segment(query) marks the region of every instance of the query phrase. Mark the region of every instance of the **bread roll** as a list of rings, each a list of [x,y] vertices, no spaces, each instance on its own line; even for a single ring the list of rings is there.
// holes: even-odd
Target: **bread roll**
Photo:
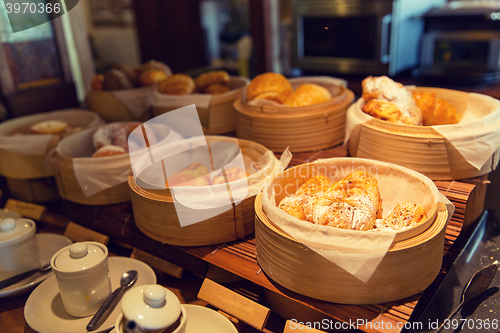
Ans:
[[[395,230],[399,230],[406,227],[412,227],[417,225],[425,220],[426,216],[425,211],[421,205],[414,203],[409,202],[401,201],[396,206],[389,216],[386,217],[383,222],[384,225],[391,228]]]
[[[134,85],[125,74],[120,70],[116,69],[112,69],[107,71],[104,75],[103,86],[105,90],[118,90],[129,89],[134,88]]]
[[[172,72],[169,66],[162,62],[154,60],[151,60],[144,63],[136,69],[138,76],[140,76],[142,72],[153,69],[155,70],[159,70],[163,72],[168,76],[172,75]]]
[[[206,166],[198,162],[196,162],[169,177],[166,183],[166,187],[181,186],[196,186],[209,185],[208,176],[210,172]]]
[[[413,97],[418,107],[421,109],[423,118],[423,125],[426,126],[438,125],[455,124],[458,122],[458,118],[456,109],[444,99],[437,97],[435,93],[426,92],[420,91],[413,91]]]
[[[215,95],[224,93],[230,91],[230,88],[226,85],[215,83],[217,84],[212,84],[207,87],[204,89],[204,93],[209,94]]]
[[[268,72],[257,76],[251,81],[247,89],[247,100],[250,101],[258,99],[266,99],[280,103],[283,103],[286,98],[292,91],[292,87],[288,80],[282,75],[277,73]]]
[[[138,86],[139,82],[139,77],[136,71],[130,66],[126,64],[120,63],[115,65],[112,67],[123,72],[134,86]]]
[[[247,176],[246,171],[236,167],[230,167],[226,169],[225,170],[225,174],[227,178],[227,182],[232,182],[237,180],[246,178]],[[222,173],[221,171],[221,174],[213,178],[210,183],[213,185],[226,183],[226,179]]]
[[[211,72],[204,73],[199,75],[195,80],[196,88],[198,91],[203,92],[207,87],[211,85],[216,84],[226,85],[229,81],[230,77],[228,73],[224,71],[209,71]]]
[[[94,153],[91,157],[106,157],[110,156],[121,155],[126,153],[125,149],[119,146],[113,145],[108,145],[102,147],[96,151]]]
[[[30,127],[30,132],[34,133],[35,134],[60,134],[66,131],[68,127],[68,125],[66,122],[58,120],[46,120],[48,121],[44,121],[36,123]]]
[[[92,90],[99,91],[104,89],[104,75],[100,74],[95,74],[92,79],[91,82],[91,86]]]
[[[194,91],[195,87],[194,80],[190,76],[183,74],[174,74],[159,82],[157,87],[157,91],[164,94],[175,95],[183,95],[190,94]]]
[[[315,84],[301,84],[297,89],[287,96],[283,104],[293,107],[307,106],[326,102],[330,100],[332,96],[329,91],[325,88]]]
[[[93,136],[93,145],[95,150],[99,150],[101,148],[105,146],[113,145],[122,147],[127,153],[129,151],[128,140],[129,136],[134,129],[141,125],[139,122],[119,122],[115,123],[108,124],[96,130]],[[156,134],[153,137],[154,131],[151,133],[147,132],[150,144],[156,143]],[[142,143],[144,140],[142,137]]]
[[[167,78],[167,75],[162,71],[154,69],[149,69],[151,70],[144,71],[140,76],[139,80],[141,85],[144,86],[151,86]]]

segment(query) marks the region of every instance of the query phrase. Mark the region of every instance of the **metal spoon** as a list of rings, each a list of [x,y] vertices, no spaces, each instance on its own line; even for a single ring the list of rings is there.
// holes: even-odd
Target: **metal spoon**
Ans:
[[[446,322],[447,322],[469,301],[475,297],[479,295],[489,288],[492,281],[493,281],[498,270],[497,262],[496,262],[480,270],[474,274],[468,282],[463,291],[461,297],[461,301],[457,308],[445,319],[439,328],[436,332],[437,333],[442,330]]]
[[[8,278],[4,280],[0,281],[0,290],[1,290],[14,284],[18,282],[26,279],[36,274],[37,273],[43,273],[50,270],[51,268],[50,264],[46,264],[46,265],[40,268],[35,269],[24,272],[14,276]]]
[[[138,272],[135,270],[130,270],[123,274],[120,280],[120,287],[115,290],[104,302],[89,322],[86,328],[88,332],[98,329],[105,320],[113,310],[118,303],[125,289],[129,287],[134,284],[138,276]]]

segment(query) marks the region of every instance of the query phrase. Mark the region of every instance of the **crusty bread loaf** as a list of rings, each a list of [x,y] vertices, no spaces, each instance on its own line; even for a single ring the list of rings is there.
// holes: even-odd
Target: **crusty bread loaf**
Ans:
[[[189,76],[184,74],[174,74],[159,82],[157,87],[157,91],[164,94],[175,95],[183,95],[190,94],[194,91],[195,87],[195,83],[193,79]]]
[[[251,81],[247,89],[247,100],[250,101],[257,99],[267,99],[281,103],[285,100],[288,95],[292,92],[292,87],[288,80],[282,75],[277,73],[268,72],[257,76]]]
[[[332,96],[329,91],[325,88],[321,86],[314,84],[301,84],[297,89],[287,96],[283,104],[294,107],[307,106],[326,102],[330,100]]]

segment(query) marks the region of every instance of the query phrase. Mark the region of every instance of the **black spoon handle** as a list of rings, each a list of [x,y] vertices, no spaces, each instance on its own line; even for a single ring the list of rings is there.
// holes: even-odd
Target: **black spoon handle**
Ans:
[[[93,331],[99,328],[100,326],[105,320],[113,310],[118,303],[121,297],[120,297],[125,287],[119,287],[107,298],[92,318],[86,327],[87,331]]]

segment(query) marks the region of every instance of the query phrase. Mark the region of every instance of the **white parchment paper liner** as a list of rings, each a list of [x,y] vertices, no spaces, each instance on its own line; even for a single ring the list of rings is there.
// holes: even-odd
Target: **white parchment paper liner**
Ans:
[[[107,189],[127,181],[129,174],[131,170],[129,154],[106,157],[93,158],[88,156],[93,155],[94,149],[92,143],[92,139],[95,129],[76,134],[66,139],[58,145],[57,149],[61,155],[72,157],[72,162],[75,176],[82,191],[86,198]],[[168,143],[182,139],[180,135],[174,131],[170,130],[160,132],[167,133],[157,144],[163,143]]]
[[[39,122],[49,120],[59,120],[64,121],[73,127],[73,130],[66,134],[69,135],[73,132],[81,130],[83,128],[88,128],[95,127],[105,122],[95,113],[87,110],[79,109],[67,109],[62,110],[20,117],[5,121],[0,124],[0,148],[7,151],[25,154],[41,156],[46,155],[48,151],[49,145],[54,147],[60,140],[60,135],[44,134],[27,134],[12,136],[16,132],[29,133],[30,126]],[[92,115],[87,122],[82,120],[79,114],[85,114]]]
[[[112,91],[111,93],[128,108],[135,117],[139,119],[149,109],[150,105],[150,96],[154,88],[152,87],[144,87],[140,88],[121,90]]]
[[[151,92],[149,104],[153,107],[164,107],[170,109],[174,109],[193,104],[195,104],[197,108],[202,108],[207,109],[211,105],[212,101],[223,100],[234,93],[234,89],[239,89],[245,87],[248,83],[248,79],[243,77],[231,77],[228,85],[231,90],[225,93],[216,95],[206,94],[193,94],[177,96],[175,95],[170,95],[159,93],[156,89]]]
[[[338,85],[342,86],[347,87],[347,81],[341,79],[325,76],[312,76],[310,77],[304,77],[294,78],[288,79],[292,86],[293,90],[297,89],[301,84],[310,83],[316,84],[321,86],[327,89],[332,95],[334,98],[338,93]],[[244,94],[243,92],[242,100],[248,102],[248,105],[261,106],[265,106],[290,107],[285,105],[274,102],[269,100],[261,99],[254,100],[249,102],[247,100],[247,93],[245,88]]]
[[[243,179],[229,183],[235,205],[247,197],[255,195],[259,192],[269,179],[273,178],[284,170],[290,161],[292,156],[288,149],[283,154],[279,161],[270,150],[257,156],[258,152],[244,148],[241,152],[241,159],[230,151],[225,154],[212,154],[214,165],[224,165],[224,168],[235,166],[245,169],[249,176]],[[201,136],[187,139],[154,149],[163,151],[154,153],[152,155],[163,156],[166,165],[168,164],[167,178],[195,162],[203,163],[210,171],[211,165],[208,149],[204,150],[203,147],[207,145],[205,137]],[[176,201],[190,209],[197,210],[205,210],[217,207],[224,207],[231,204],[226,184],[204,186],[176,186],[169,188]],[[150,189],[166,189],[164,171],[160,163],[150,166],[147,156],[133,165],[134,175],[139,175],[139,183],[141,187],[148,183]],[[168,158],[180,152],[187,152],[184,159]],[[211,178],[220,174],[220,168],[210,174]],[[216,141],[209,141],[212,150]],[[236,144],[237,139],[229,139],[229,142]],[[193,149],[198,147],[202,149]],[[143,172],[147,168],[147,172]]]
[[[396,232],[363,232],[318,225],[295,218],[277,207],[274,189],[270,181],[263,189],[262,202],[264,211],[271,221],[296,240],[342,268],[363,282],[368,281],[387,252],[395,237]],[[391,164],[367,159],[353,158],[335,158],[320,160],[312,163],[319,174],[327,176],[333,181],[339,180],[358,169],[369,172],[378,178],[380,192],[382,200],[384,217],[390,214],[397,202],[404,200],[421,204],[428,214],[437,202],[444,202],[451,213],[447,219],[450,219],[454,209],[453,204],[445,197],[441,195],[434,183],[428,178],[423,175],[412,170]],[[305,177],[299,170],[296,177]]]
[[[458,124],[448,125],[431,126],[431,128],[449,141],[471,165],[480,170],[487,161],[500,146],[500,101],[489,96],[473,93],[469,93],[466,108]],[[346,132],[344,144],[348,142],[354,127],[374,119],[373,117],[363,112],[361,108],[365,101],[361,98],[348,109],[346,120]]]

